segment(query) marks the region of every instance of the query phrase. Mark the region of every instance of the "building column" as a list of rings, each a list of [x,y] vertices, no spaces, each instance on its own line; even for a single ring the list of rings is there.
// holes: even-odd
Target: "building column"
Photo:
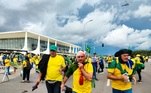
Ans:
[[[74,47],[73,45],[72,53],[74,53]]]
[[[49,46],[50,47],[49,43],[50,45],[49,40],[48,38],[47,45],[47,49],[43,52],[42,53],[47,54],[51,53],[50,52]]]
[[[38,44],[37,49],[37,53],[40,54],[40,36],[38,36]]]
[[[79,52],[78,51],[78,47],[75,48],[75,53]]]
[[[71,53],[71,44],[69,48],[69,53]]]
[[[47,47],[46,53],[49,54],[50,52],[50,47],[49,43],[50,45],[49,40],[48,38]]]
[[[57,46],[57,41],[55,41],[55,46]]]
[[[24,47],[21,49],[24,50],[28,51],[28,41],[27,32],[25,32],[25,36]]]
[[[31,53],[38,54],[40,55],[40,36],[38,36],[38,40],[37,47],[34,51],[31,51]]]

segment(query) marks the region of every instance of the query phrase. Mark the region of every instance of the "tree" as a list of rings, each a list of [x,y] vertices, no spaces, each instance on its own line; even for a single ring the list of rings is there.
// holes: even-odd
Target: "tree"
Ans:
[[[134,55],[139,54],[143,56],[151,56],[151,50],[137,50],[133,51],[133,53]]]

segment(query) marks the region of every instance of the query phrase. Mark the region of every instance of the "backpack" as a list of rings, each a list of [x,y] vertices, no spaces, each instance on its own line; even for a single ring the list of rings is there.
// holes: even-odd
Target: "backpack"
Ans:
[[[144,64],[145,62],[142,56],[140,56],[140,62]]]
[[[29,62],[27,62],[27,66],[26,69],[32,69],[32,64]]]

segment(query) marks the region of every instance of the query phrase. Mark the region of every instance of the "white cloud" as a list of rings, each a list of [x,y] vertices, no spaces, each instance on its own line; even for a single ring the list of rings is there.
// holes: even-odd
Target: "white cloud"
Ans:
[[[148,43],[148,44],[146,42],[150,42],[150,40],[151,36],[150,38],[151,30],[146,30],[142,31],[134,30],[129,36],[129,42],[130,46],[136,47],[134,48],[137,49],[149,49],[151,46],[151,44]],[[147,44],[147,46],[146,48],[145,46],[146,46],[146,45]],[[139,46],[143,46],[145,47],[142,47]]]
[[[128,35],[133,32],[133,29],[126,27],[128,26],[123,25],[118,27],[114,30],[113,30],[110,32],[108,34],[104,39],[103,41],[107,44],[109,45],[121,47],[128,47],[129,43],[128,42]]]
[[[0,26],[4,25],[4,24],[6,21],[4,17],[2,16],[0,16]]]
[[[143,50],[150,49],[151,47],[151,40],[149,39],[146,41],[145,41],[137,46],[136,49],[145,49]]]
[[[38,32],[36,33],[43,32],[45,28],[45,27],[42,23],[38,23],[34,24],[32,23],[29,23],[25,24],[24,30]]]
[[[86,2],[90,5],[92,6],[100,3],[102,0],[85,0],[85,2]]]
[[[150,41],[151,35],[151,30],[146,30],[138,31],[140,30],[135,30],[132,28],[130,28],[124,25],[120,26],[114,30],[108,33],[108,34],[104,39],[103,41],[107,44],[109,45],[118,47],[123,48],[133,47],[136,49],[147,49],[151,48],[151,39]]]
[[[103,37],[104,37],[104,35],[112,29],[116,27],[115,26],[112,22],[114,18],[114,13],[110,13],[109,11],[107,12],[102,12],[98,10],[95,11],[87,15],[82,22],[75,18],[77,20],[72,21],[70,21],[70,18],[69,21],[65,26],[60,28],[60,29],[55,32],[56,33],[57,33],[55,37],[59,38],[60,39],[65,40],[69,42],[76,43],[85,41],[90,39],[92,40],[96,40],[96,42],[101,42]],[[94,21],[88,22],[89,20],[93,20]],[[62,31],[64,33],[61,33]],[[59,34],[60,32],[60,35],[57,34]],[[71,19],[72,20],[72,17]]]
[[[0,0],[1,5],[7,9],[18,10],[23,10],[27,8],[25,6],[28,1],[26,0]]]
[[[134,16],[137,17],[151,17],[151,6],[147,5],[140,5],[138,9],[139,10],[134,11]]]

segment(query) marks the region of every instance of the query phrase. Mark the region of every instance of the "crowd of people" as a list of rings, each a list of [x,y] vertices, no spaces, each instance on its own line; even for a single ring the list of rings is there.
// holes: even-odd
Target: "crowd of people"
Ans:
[[[8,75],[6,76],[16,74],[17,69],[21,69],[20,74],[22,77],[22,81],[21,81],[22,83],[29,82],[30,82],[30,71],[35,65],[35,69],[37,72],[39,62],[40,60],[40,56],[38,55],[33,55],[29,53],[25,54],[26,55],[19,53],[1,53],[0,56],[0,66],[2,69],[0,70],[4,70],[4,75]],[[11,68],[13,71],[10,71]]]
[[[13,72],[15,75],[17,68],[21,67],[22,75],[21,73],[22,77],[21,83],[30,83],[30,71],[33,67],[35,69],[35,73],[39,73],[38,74],[34,87],[33,85],[33,90],[35,90],[39,85],[41,81],[45,81],[48,93],[61,93],[61,91],[65,91],[65,93],[92,93],[92,88],[95,88],[95,84],[98,80],[97,75],[97,73],[104,73],[105,69],[107,69],[107,79],[111,81],[112,93],[132,93],[132,81],[135,85],[136,83],[137,82],[142,83],[142,77],[141,72],[145,67],[145,62],[149,61],[148,60],[148,57],[141,56],[140,54],[134,55],[133,54],[131,50],[127,49],[122,49],[118,51],[113,55],[103,56],[98,55],[95,53],[91,56],[84,51],[78,51],[78,53],[74,56],[70,57],[66,55],[63,55],[57,54],[57,46],[51,44],[50,49],[50,54],[45,54],[41,56],[39,55],[33,55],[29,53],[25,55],[21,54],[0,54],[0,64],[1,66],[5,66],[5,70],[7,74],[7,75],[11,75],[10,70],[10,66],[12,66],[14,70]],[[66,83],[71,76],[72,76],[72,84],[73,84],[72,88],[66,86]],[[136,74],[138,74],[138,80],[135,78]]]

